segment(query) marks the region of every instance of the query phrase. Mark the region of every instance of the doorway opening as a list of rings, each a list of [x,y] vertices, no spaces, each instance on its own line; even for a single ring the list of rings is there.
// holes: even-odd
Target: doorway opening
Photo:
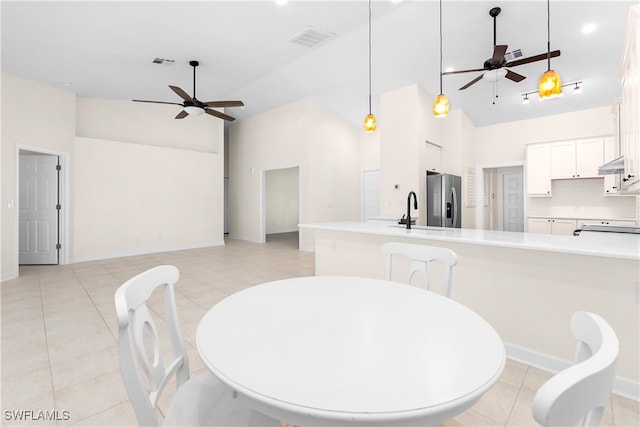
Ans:
[[[523,166],[521,162],[516,164],[491,165],[479,166],[476,174],[477,178],[477,200],[476,219],[477,227],[486,230],[524,232],[524,212],[525,206]]]
[[[16,146],[16,173],[15,192],[17,200],[15,204],[16,242],[16,270],[19,274],[19,265],[49,264],[48,265],[66,264],[68,257],[68,232],[67,197],[69,185],[66,167],[69,158],[65,153],[34,147],[20,145]]]
[[[263,243],[283,242],[285,244],[294,244],[299,249],[299,236],[298,225],[300,221],[299,215],[300,205],[300,187],[299,166],[286,168],[267,170],[263,171],[263,181],[262,192],[263,196],[261,234]]]

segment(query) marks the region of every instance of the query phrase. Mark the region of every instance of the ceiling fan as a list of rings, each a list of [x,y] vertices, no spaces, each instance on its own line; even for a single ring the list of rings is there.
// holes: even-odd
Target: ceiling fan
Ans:
[[[245,104],[241,101],[216,101],[202,102],[196,98],[196,68],[200,63],[197,61],[190,61],[189,63],[193,68],[193,97],[189,96],[184,90],[176,86],[169,85],[169,88],[185,101],[181,103],[160,101],[132,100],[135,102],[140,102],[179,105],[184,108],[175,116],[175,119],[182,119],[189,115],[199,115],[205,113],[229,121],[235,120],[235,118],[218,111],[212,108],[227,107],[241,107]]]
[[[464,90],[482,79],[488,80],[494,82],[504,77],[517,83],[525,79],[526,77],[513,71],[503,68],[504,66],[508,68],[544,60],[549,56],[545,53],[509,62],[506,61],[505,55],[508,45],[496,45],[496,18],[501,12],[501,7],[494,7],[488,12],[493,19],[493,26],[494,48],[492,57],[484,61],[483,68],[444,72],[441,75],[447,75],[471,72],[483,72],[483,73],[458,89]],[[560,50],[554,50],[549,53],[550,57],[556,57],[561,55]]]

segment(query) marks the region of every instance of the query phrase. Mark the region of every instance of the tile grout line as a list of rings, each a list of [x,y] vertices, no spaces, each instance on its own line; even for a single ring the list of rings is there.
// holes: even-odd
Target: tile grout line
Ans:
[[[505,426],[509,426],[510,424],[511,419],[514,414],[514,411],[519,398],[524,386],[527,374],[528,374],[530,367],[528,366],[527,365],[519,385],[518,387],[518,391],[506,422]]]
[[[42,313],[42,319],[45,338],[45,342],[47,350],[47,357],[49,372],[49,379],[50,383],[52,400],[53,400],[54,410],[58,410],[58,406],[54,384],[53,379],[53,371],[51,359],[51,353],[49,345],[49,335],[47,329],[45,312],[44,307],[44,299],[42,289],[42,282],[40,276],[40,269],[38,272],[38,286],[40,294],[40,301]]]

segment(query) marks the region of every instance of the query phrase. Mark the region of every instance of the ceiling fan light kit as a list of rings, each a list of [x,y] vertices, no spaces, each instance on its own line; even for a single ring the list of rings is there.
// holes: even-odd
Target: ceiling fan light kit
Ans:
[[[547,63],[548,67],[546,72],[541,76],[538,87],[538,92],[541,100],[559,96],[562,92],[562,84],[560,76],[556,71],[551,69],[550,31],[550,0],[547,0],[547,27],[548,31],[547,52]]]
[[[375,117],[372,113],[371,102],[371,42],[371,0],[369,0],[368,5],[369,12],[368,17],[368,38],[369,68],[369,95],[368,99],[369,103],[369,114],[365,117],[364,124],[364,131],[368,133],[376,132],[375,131],[377,127],[377,122]]]
[[[447,116],[449,111],[449,101],[447,97],[443,94],[442,81],[442,39],[442,0],[440,0],[439,5],[439,21],[440,43],[440,74],[439,78],[440,80],[440,93],[434,102],[433,108],[434,116],[439,118]]]
[[[501,69],[490,70],[486,72],[482,75],[482,78],[490,82],[495,82],[503,78],[507,75],[507,70],[500,68]]]
[[[188,115],[193,115],[195,116],[203,114],[205,111],[204,109],[199,107],[193,106],[186,106],[185,108],[184,106],[184,111],[187,112]]]

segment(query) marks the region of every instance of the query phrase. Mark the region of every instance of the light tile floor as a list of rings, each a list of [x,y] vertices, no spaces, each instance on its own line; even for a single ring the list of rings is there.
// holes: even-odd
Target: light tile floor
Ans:
[[[206,371],[195,350],[194,341],[198,321],[211,306],[226,296],[241,289],[270,280],[315,274],[314,254],[297,251],[297,235],[269,236],[266,245],[227,239],[226,246],[155,254],[73,264],[65,266],[36,266],[20,267],[20,278],[1,283],[1,334],[2,342],[1,379],[2,425],[105,425],[115,426],[136,425],[136,419],[125,392],[119,370],[113,295],[118,286],[127,279],[149,268],[163,264],[172,264],[179,268],[182,277],[176,287],[177,304],[183,332],[189,350],[192,375]],[[536,425],[531,415],[532,399],[537,389],[551,374],[509,359],[501,379],[472,409],[446,422],[445,426],[527,426]],[[640,426],[638,402],[613,395],[602,421],[603,426]],[[42,411],[48,411],[57,421],[15,419],[22,411],[32,411],[32,419]],[[163,308],[160,300],[151,302],[151,309],[161,314]],[[170,394],[160,404],[159,417],[170,398]]]

